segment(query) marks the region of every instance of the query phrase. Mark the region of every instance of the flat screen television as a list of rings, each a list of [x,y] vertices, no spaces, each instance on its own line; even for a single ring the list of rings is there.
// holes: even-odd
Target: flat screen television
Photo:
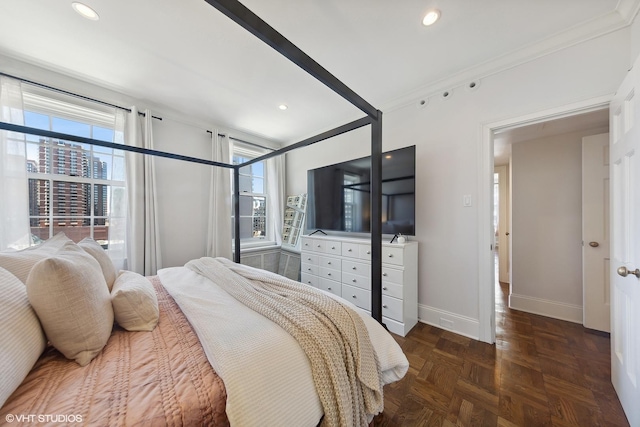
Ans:
[[[307,231],[317,230],[362,233],[370,233],[371,228],[370,213],[370,156],[309,170],[307,178],[308,193],[307,216]],[[382,158],[382,234],[398,234],[415,235],[415,145],[383,153]]]

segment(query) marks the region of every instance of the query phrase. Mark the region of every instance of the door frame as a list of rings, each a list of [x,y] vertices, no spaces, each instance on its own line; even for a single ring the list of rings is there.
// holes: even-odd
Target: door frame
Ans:
[[[481,145],[478,158],[478,216],[478,236],[479,318],[479,340],[492,344],[495,343],[495,263],[493,249],[494,238],[493,227],[493,184],[494,162],[494,132],[505,129],[519,127],[608,108],[614,94],[610,94],[536,112],[524,115],[492,122],[481,123]]]

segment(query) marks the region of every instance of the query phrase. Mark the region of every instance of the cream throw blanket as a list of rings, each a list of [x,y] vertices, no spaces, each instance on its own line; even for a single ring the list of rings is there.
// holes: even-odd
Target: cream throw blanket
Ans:
[[[383,410],[382,382],[379,365],[365,325],[358,314],[346,306],[318,291],[277,275],[237,264],[223,258],[203,258],[189,262],[185,266],[211,280],[242,303],[276,323],[295,338],[309,359],[315,386],[324,410],[323,426],[364,426],[368,424],[367,414],[375,414]]]

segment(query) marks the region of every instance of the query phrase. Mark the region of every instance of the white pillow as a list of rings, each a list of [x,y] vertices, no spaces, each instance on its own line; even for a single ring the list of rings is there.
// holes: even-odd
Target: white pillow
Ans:
[[[111,292],[117,273],[114,264],[105,250],[94,240],[89,237],[82,239],[78,244],[82,249],[93,257],[99,263],[109,290]]]
[[[46,338],[36,315],[29,303],[26,289],[23,283],[6,269],[0,268],[0,293],[2,300],[0,307],[0,405],[1,408],[7,399],[22,382],[34,365],[46,346]]]
[[[82,366],[88,364],[95,356],[99,354],[109,338],[113,325],[113,312],[109,292],[100,266],[96,260],[72,242],[68,242],[55,255],[37,262],[33,267],[27,279],[26,285],[29,301],[39,318],[47,337],[53,346],[69,359],[73,359]]]
[[[46,241],[37,246],[33,246],[19,251],[4,251],[0,252],[0,267],[4,268],[17,277],[22,283],[26,283],[27,278],[32,267],[39,261],[49,256],[53,255],[66,243],[72,241],[62,231]]]
[[[159,311],[157,297],[154,287],[148,279],[137,273],[129,271],[121,271],[115,281],[111,296],[115,319],[120,326],[129,331],[152,331],[157,324],[159,316]]]

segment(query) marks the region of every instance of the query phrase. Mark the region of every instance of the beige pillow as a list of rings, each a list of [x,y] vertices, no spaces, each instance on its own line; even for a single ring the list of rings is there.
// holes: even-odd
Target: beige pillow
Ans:
[[[33,267],[27,279],[26,285],[29,301],[39,318],[47,337],[53,346],[69,359],[73,359],[82,366],[88,364],[102,349],[106,343],[112,330],[114,317],[109,292],[101,268],[97,261],[72,242],[68,242],[55,255],[37,262]]]
[[[111,292],[117,273],[115,267],[107,252],[103,249],[101,245],[91,238],[88,237],[77,243],[82,249],[93,257],[99,263],[109,290]]]
[[[0,313],[0,408],[22,382],[44,350],[46,343],[46,338],[36,314],[31,307],[28,300],[26,288],[23,283],[6,269],[0,268],[0,294],[2,299]]]
[[[62,231],[46,241],[37,246],[33,246],[19,251],[6,251],[0,252],[0,267],[4,268],[17,277],[22,283],[26,283],[27,278],[32,267],[39,261],[49,256],[53,255],[66,243],[72,241]]]
[[[111,295],[114,314],[116,321],[120,326],[129,331],[152,331],[157,324],[159,316],[159,311],[157,297],[154,287],[148,279],[137,273],[129,271],[121,271],[116,280]]]

